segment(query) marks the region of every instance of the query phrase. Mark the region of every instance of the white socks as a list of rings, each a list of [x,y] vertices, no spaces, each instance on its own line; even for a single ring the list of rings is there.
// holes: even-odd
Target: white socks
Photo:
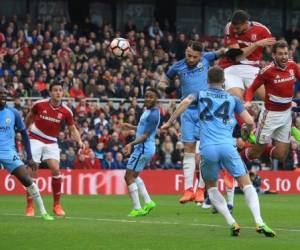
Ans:
[[[219,192],[217,187],[212,187],[207,190],[208,192],[209,197],[213,205],[215,206],[219,213],[223,215],[229,226],[236,222],[230,213],[229,209],[228,209],[226,201],[222,194]]]
[[[137,185],[139,194],[143,197],[145,203],[150,203],[151,201],[151,199],[148,193],[144,183],[142,179],[138,176],[135,180],[135,182]]]
[[[205,187],[205,183],[202,177],[201,173],[201,169],[199,167],[199,175],[198,184],[198,188],[204,189]]]
[[[253,186],[254,185],[247,185],[243,188],[244,196],[245,194],[245,199],[247,204],[250,209],[256,223],[257,224],[262,225],[263,223],[263,221],[260,214],[260,208],[258,196],[256,191]]]
[[[128,186],[129,194],[131,198],[133,205],[134,209],[136,210],[140,210],[141,208],[140,202],[139,200],[138,187],[136,183],[134,182]]]
[[[43,201],[40,194],[39,190],[36,184],[34,183],[32,183],[32,185],[26,188],[30,196],[31,196],[38,207],[41,215],[45,214],[47,213],[43,203]]]
[[[183,162],[183,169],[185,181],[184,185],[184,189],[186,190],[190,188],[193,188],[194,175],[195,171],[195,154],[193,153],[184,153]]]
[[[234,204],[234,194],[235,188],[233,187],[232,189],[226,188],[227,198],[227,204],[233,206]]]

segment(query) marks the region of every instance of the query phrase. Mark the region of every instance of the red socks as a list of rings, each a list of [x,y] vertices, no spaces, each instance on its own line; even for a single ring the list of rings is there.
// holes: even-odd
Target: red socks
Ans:
[[[62,179],[61,175],[57,176],[52,176],[52,190],[53,194],[54,206],[58,204],[60,204],[61,191]]]

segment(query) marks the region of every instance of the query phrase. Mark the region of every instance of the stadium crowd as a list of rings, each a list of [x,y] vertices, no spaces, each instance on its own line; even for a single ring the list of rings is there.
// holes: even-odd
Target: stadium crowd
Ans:
[[[72,169],[124,169],[126,165],[126,160],[121,152],[122,147],[134,137],[134,131],[122,132],[121,127],[122,122],[136,124],[143,109],[136,99],[143,98],[147,86],[155,87],[167,68],[177,60],[182,59],[188,40],[192,39],[201,41],[206,51],[216,50],[222,46],[222,38],[202,37],[196,31],[191,34],[181,33],[177,35],[168,32],[168,28],[161,30],[157,21],[143,30],[138,30],[130,19],[124,28],[124,33],[113,30],[111,24],[106,23],[99,27],[92,24],[88,18],[81,26],[67,22],[63,19],[59,22],[47,22],[40,20],[34,22],[27,16],[24,20],[16,16],[9,18],[2,16],[0,20],[0,85],[6,87],[10,95],[14,100],[14,105],[25,117],[32,104],[32,100],[27,100],[26,105],[21,105],[20,97],[32,97],[47,98],[49,85],[52,81],[57,80],[64,81],[64,97],[72,97],[76,101],[68,100],[66,104],[73,110],[76,122],[86,146],[85,150],[78,150],[77,146],[71,141],[67,127],[60,133],[58,141],[61,152],[61,168]],[[159,131],[156,139],[157,151],[153,159],[149,164],[149,168],[182,168],[183,145],[180,141],[179,122],[167,131]],[[136,56],[130,55],[122,60],[114,57],[107,48],[112,38],[120,36],[126,37],[136,52]],[[296,62],[300,63],[299,44],[297,37],[298,31],[288,31],[286,35],[290,45],[289,54]],[[293,169],[298,166],[300,154],[296,143],[292,142],[289,156],[284,168]],[[180,81],[176,78],[173,83],[174,91],[168,94],[162,93],[161,98],[168,98],[175,99],[180,98]],[[162,122],[166,121],[176,105],[174,101],[169,108],[160,107]],[[270,48],[265,48],[263,58],[263,66],[268,64],[272,60]],[[20,154],[24,152],[19,133],[17,139],[17,147]],[[267,158],[265,161],[252,163],[260,168],[265,165],[270,166]],[[101,105],[94,102],[88,102],[85,98],[99,98]],[[295,124],[300,130],[300,117],[295,117]],[[296,96],[300,97],[300,85],[296,84]],[[109,98],[122,98],[121,102],[113,103]],[[253,112],[256,116],[259,111],[258,106],[254,105]],[[243,142],[239,140],[238,146],[243,148]]]

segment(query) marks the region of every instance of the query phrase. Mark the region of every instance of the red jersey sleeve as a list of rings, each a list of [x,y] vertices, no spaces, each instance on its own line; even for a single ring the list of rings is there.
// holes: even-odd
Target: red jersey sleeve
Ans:
[[[250,87],[250,88],[247,89],[245,93],[245,102],[249,102],[253,99],[255,91],[262,85],[266,83],[265,78],[265,72],[262,72],[257,75],[257,76]]]
[[[35,115],[38,113],[38,104],[36,101],[31,108],[31,112]]]
[[[294,66],[294,70],[296,79],[299,81],[300,81],[300,68],[295,62]]]
[[[67,112],[66,113],[65,119],[68,126],[70,126],[74,125],[74,120],[72,111],[67,110],[69,111]]]
[[[225,28],[224,35],[225,35],[224,40],[224,46],[229,46],[233,44],[237,44],[238,43],[236,39],[234,37],[230,27],[231,27],[231,23],[228,23]]]
[[[263,26],[263,30],[262,28],[260,34],[260,39],[271,38],[272,36],[271,32],[270,31],[267,27]]]

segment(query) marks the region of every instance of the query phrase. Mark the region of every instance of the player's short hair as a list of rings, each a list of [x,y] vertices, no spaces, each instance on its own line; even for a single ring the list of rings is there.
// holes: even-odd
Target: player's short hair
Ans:
[[[157,98],[161,97],[160,96],[160,95],[157,89],[156,89],[152,87],[149,87],[145,90],[147,91],[145,92],[150,91],[156,94]]]
[[[249,21],[250,17],[248,13],[246,11],[242,10],[236,10],[232,15],[231,19],[231,23],[234,25],[238,25],[243,24],[248,21]]]
[[[51,82],[51,83],[49,87],[49,90],[52,91],[52,88],[55,86],[61,86],[63,89],[63,82],[61,81],[55,81]]]
[[[190,40],[188,43],[187,47],[189,47],[193,49],[195,51],[201,52],[203,51],[203,47],[201,42]]]
[[[286,41],[282,40],[279,40],[275,42],[272,47],[272,53],[273,53],[275,54],[278,48],[288,48],[288,45]]]
[[[223,69],[218,66],[214,66],[210,68],[208,72],[208,83],[211,84],[218,83],[222,84],[223,83],[225,78],[224,77],[224,73]]]

